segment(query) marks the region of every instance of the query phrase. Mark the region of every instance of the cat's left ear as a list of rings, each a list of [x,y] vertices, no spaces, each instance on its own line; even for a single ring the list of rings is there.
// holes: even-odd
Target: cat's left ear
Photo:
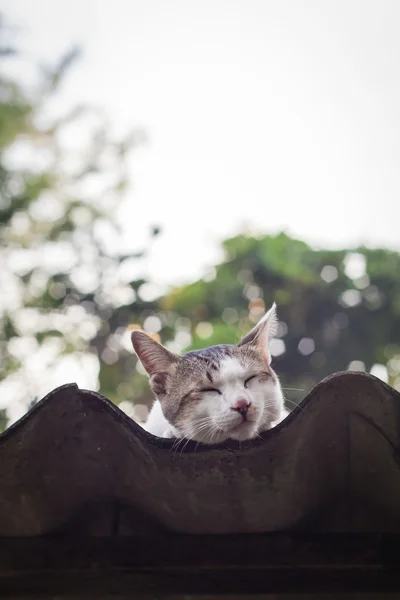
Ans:
[[[248,345],[257,348],[261,353],[269,365],[271,358],[269,347],[271,339],[276,335],[278,322],[277,320],[276,307],[275,302],[270,309],[253,329],[245,336],[241,339],[238,345],[240,347]]]

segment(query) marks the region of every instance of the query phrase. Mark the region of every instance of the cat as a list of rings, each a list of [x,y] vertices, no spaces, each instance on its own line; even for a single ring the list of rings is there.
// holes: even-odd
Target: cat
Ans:
[[[186,438],[209,444],[220,443],[228,439],[241,441],[257,437],[259,433],[276,425],[287,416],[282,390],[277,376],[271,367],[270,342],[277,329],[276,303],[271,308],[251,331],[235,345],[218,345],[195,351],[191,351],[182,356],[173,353],[141,331],[134,331],[131,336],[134,349],[149,377],[149,381],[156,398],[144,427],[149,432],[156,436],[166,438]]]

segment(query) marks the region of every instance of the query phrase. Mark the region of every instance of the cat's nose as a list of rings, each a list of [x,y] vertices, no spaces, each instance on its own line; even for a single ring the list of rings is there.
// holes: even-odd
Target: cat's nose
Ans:
[[[239,412],[242,416],[246,416],[249,407],[251,403],[251,402],[245,399],[240,399],[235,402],[231,408],[236,411]]]

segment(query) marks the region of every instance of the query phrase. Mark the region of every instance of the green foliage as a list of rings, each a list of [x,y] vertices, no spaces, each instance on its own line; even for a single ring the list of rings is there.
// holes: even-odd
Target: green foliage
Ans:
[[[296,402],[324,377],[336,371],[362,367],[361,362],[368,371],[376,364],[387,366],[390,383],[400,389],[400,254],[386,250],[361,248],[353,250],[314,250],[306,244],[282,233],[276,236],[250,237],[240,235],[223,242],[226,260],[217,266],[213,280],[200,280],[172,291],[153,305],[151,314],[158,315],[163,325],[159,333],[163,342],[171,342],[185,351],[219,343],[235,343],[260,317],[273,301],[277,301],[280,324],[278,335],[281,341],[274,342],[274,365],[286,388],[288,398]],[[135,315],[140,325],[149,313]]]
[[[42,69],[36,86],[29,90],[6,74],[0,77],[0,243],[0,283],[2,291],[0,302],[0,374],[2,397],[11,396],[8,401],[28,408],[32,397],[42,392],[48,374],[67,354],[81,361],[87,355],[101,356],[108,351],[114,332],[129,322],[130,314],[124,306],[135,301],[133,275],[120,277],[120,268],[128,261],[136,258],[124,254],[119,245],[120,230],[116,221],[117,209],[127,190],[127,159],[141,132],[130,132],[121,139],[111,135],[104,115],[92,107],[75,107],[65,114],[55,115],[56,97],[79,52],[75,49],[65,55],[54,67]],[[16,53],[6,46],[0,53],[0,61],[12,60]],[[40,382],[36,381],[35,356],[40,358]],[[102,382],[107,380],[107,364],[103,364]],[[113,379],[103,389],[108,390]]]
[[[18,82],[4,76],[0,78],[0,279],[2,294],[0,301],[0,398],[8,388],[11,401],[28,409],[39,394],[30,360],[36,356],[47,373],[69,355],[82,362],[89,356],[98,358],[100,391],[112,400],[151,404],[152,398],[146,378],[131,350],[127,325],[152,331],[172,350],[180,352],[220,343],[235,343],[276,300],[280,322],[278,337],[273,343],[274,365],[290,398],[295,404],[323,377],[362,362],[367,370],[377,363],[387,367],[390,383],[400,389],[400,254],[383,249],[317,250],[284,234],[258,237],[239,235],[223,242],[225,260],[216,266],[214,275],[168,291],[164,295],[133,275],[135,261],[144,254],[125,255],[118,246],[119,230],[114,216],[127,190],[126,158],[138,139],[133,133],[116,140],[110,134],[104,117],[92,108],[78,107],[56,118],[49,109],[78,53],[74,49],[53,68],[44,70],[35,92],[29,92]],[[84,131],[81,146],[70,149],[64,141]],[[8,60],[14,54],[6,44],[0,50],[0,60]],[[0,430],[5,423],[4,399],[0,412]],[[153,228],[149,239],[159,234],[158,226]]]

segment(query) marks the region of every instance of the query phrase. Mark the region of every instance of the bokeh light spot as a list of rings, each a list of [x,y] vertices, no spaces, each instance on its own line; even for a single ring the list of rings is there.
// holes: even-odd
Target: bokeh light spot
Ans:
[[[339,301],[342,306],[349,307],[354,307],[360,304],[362,300],[362,297],[360,291],[353,289],[348,289],[343,292],[339,297]]]
[[[272,355],[276,357],[281,355],[285,353],[286,349],[286,346],[284,341],[280,339],[275,338],[271,340],[270,345],[270,351]]]
[[[222,315],[222,319],[225,323],[230,324],[237,322],[239,317],[236,309],[228,307],[223,310]]]
[[[162,327],[162,323],[158,316],[154,315],[152,315],[147,317],[144,321],[143,327],[146,332],[159,333]]]
[[[321,277],[326,283],[330,283],[334,281],[338,278],[338,272],[337,267],[329,265],[325,265],[321,271],[320,275]]]
[[[301,354],[305,356],[309,355],[313,353],[315,349],[315,343],[313,339],[311,338],[302,338],[299,343],[298,346],[298,350]]]
[[[358,360],[354,360],[350,362],[347,368],[347,370],[352,371],[360,371],[365,372],[366,370],[365,363],[362,361]]]
[[[345,274],[352,280],[361,278],[366,272],[366,258],[363,254],[355,252],[347,254],[344,260],[344,266]]]
[[[196,328],[196,334],[202,339],[206,339],[212,336],[213,332],[213,327],[211,323],[207,322],[199,322]]]
[[[385,365],[376,363],[372,367],[370,371],[371,375],[373,375],[381,380],[386,383],[388,383],[388,370]]]

